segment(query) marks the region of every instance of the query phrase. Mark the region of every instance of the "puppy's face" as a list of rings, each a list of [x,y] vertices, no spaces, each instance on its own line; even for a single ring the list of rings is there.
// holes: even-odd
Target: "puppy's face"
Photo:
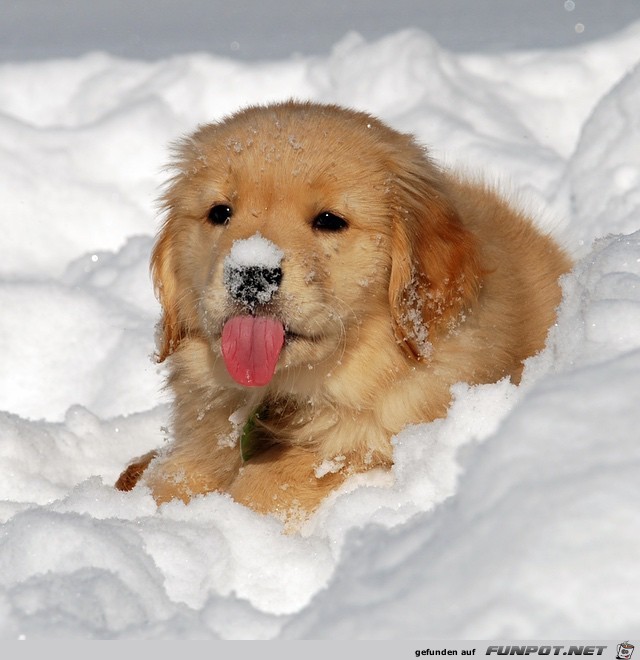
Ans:
[[[205,126],[181,145],[176,164],[178,172],[165,195],[168,217],[153,255],[153,269],[165,315],[161,357],[173,351],[184,337],[199,336],[207,341],[215,355],[222,355],[229,373],[240,385],[265,385],[274,378],[284,380],[324,365],[328,369],[358,342],[361,329],[372,323],[383,324],[392,339],[394,328],[413,356],[420,356],[427,333],[428,317],[451,306],[439,288],[438,277],[455,283],[463,259],[442,254],[428,277],[423,263],[414,257],[415,244],[427,231],[433,243],[459,244],[456,232],[443,238],[442,227],[458,226],[452,210],[444,206],[437,188],[437,174],[412,141],[365,115],[324,106],[286,105],[248,110],[220,124]],[[431,205],[430,214],[416,208]],[[421,299],[430,298],[433,309]]]

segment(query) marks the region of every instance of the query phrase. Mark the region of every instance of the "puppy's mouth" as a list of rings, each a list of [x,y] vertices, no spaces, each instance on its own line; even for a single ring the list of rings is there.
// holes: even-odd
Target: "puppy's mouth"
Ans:
[[[228,373],[238,384],[249,387],[259,387],[267,385],[272,379],[276,369],[277,363],[284,345],[302,338],[298,333],[286,328],[280,319],[269,316],[238,315],[228,318],[223,324],[221,336],[221,352]]]

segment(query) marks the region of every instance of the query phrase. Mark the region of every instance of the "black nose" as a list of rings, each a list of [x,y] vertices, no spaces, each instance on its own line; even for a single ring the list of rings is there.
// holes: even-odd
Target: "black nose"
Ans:
[[[280,267],[253,266],[232,266],[225,263],[224,274],[224,282],[227,289],[232,298],[250,308],[254,308],[258,305],[268,303],[277,291],[282,279],[282,271]]]

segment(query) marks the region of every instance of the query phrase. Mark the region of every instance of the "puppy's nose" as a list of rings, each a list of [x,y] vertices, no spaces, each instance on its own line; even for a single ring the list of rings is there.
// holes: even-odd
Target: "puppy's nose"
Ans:
[[[257,305],[268,303],[276,292],[282,279],[282,270],[280,266],[284,255],[283,251],[276,245],[258,233],[249,238],[234,241],[231,249],[224,262],[223,274],[224,284],[229,294],[234,300],[243,304],[252,311]]]
[[[254,308],[258,305],[268,303],[276,292],[282,279],[282,271],[281,267],[251,266],[232,266],[228,265],[225,269],[225,283],[228,291],[232,298],[250,308]]]

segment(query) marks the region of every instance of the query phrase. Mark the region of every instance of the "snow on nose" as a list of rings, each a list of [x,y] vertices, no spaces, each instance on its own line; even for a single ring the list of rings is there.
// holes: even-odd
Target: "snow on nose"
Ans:
[[[226,288],[232,298],[252,310],[259,304],[265,304],[269,302],[278,289],[282,278],[281,262],[284,256],[283,251],[274,243],[263,237],[259,232],[249,238],[235,241],[229,253],[225,259],[223,267],[223,281]]]

